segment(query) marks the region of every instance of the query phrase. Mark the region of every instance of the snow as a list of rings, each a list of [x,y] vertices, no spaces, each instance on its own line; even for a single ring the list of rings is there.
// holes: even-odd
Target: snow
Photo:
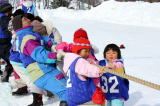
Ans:
[[[160,85],[160,75],[159,71],[160,59],[160,41],[159,43],[160,35],[160,15],[158,14],[160,9],[159,3],[151,3],[153,4],[142,2],[135,2],[137,3],[129,2],[124,3],[112,1],[108,1],[97,7],[90,10],[83,11],[81,10],[77,11],[73,10],[69,10],[65,8],[59,8],[55,10],[38,10],[41,17],[46,20],[50,20],[54,26],[58,28],[63,37],[63,41],[72,42],[74,31],[81,27],[87,30],[89,37],[90,41],[98,47],[100,52],[95,56],[99,59],[103,59],[103,50],[107,44],[114,43],[118,45],[123,44],[127,47],[122,50],[122,55],[124,59],[126,73],[145,80],[153,82]],[[125,106],[160,106],[160,91],[155,90],[151,88],[144,86],[134,82],[130,81],[130,90],[129,92],[130,98],[126,103],[125,101]],[[7,83],[0,83],[0,106],[25,106],[32,102],[32,96],[30,95],[21,97],[17,97],[11,96],[11,89]],[[58,106],[59,103],[58,98],[48,100],[47,97],[44,97],[44,102],[45,106]]]
[[[160,7],[160,3],[149,3],[140,1],[134,2],[124,2],[108,1],[103,3],[99,6],[90,10],[82,11],[84,10],[68,10],[67,8],[63,8],[63,7],[53,10],[47,10],[46,13],[50,13],[54,14],[50,16],[50,18],[54,16],[55,17],[59,18],[63,17],[68,19],[85,20],[90,20],[106,22],[113,23],[123,24],[141,26],[156,27],[160,27],[160,13],[159,15]]]

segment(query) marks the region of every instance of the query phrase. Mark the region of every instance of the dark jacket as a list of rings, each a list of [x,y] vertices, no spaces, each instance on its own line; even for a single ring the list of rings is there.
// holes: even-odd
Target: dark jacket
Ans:
[[[8,30],[8,26],[10,19],[10,17],[9,17],[4,14],[0,13],[0,44],[6,43],[10,42],[12,35],[12,33]]]

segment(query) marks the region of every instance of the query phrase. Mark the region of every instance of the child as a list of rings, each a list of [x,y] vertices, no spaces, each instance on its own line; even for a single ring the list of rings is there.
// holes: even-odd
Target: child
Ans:
[[[16,54],[17,50],[12,49],[11,52],[10,59],[12,60],[11,62],[15,70],[14,74],[15,76],[15,80],[10,80],[10,82],[12,86],[12,87],[16,87],[17,88],[18,86],[18,90],[14,92],[11,93],[14,95],[23,95],[28,93],[27,86],[29,89],[33,94],[33,103],[30,105],[28,106],[32,106],[37,105],[35,106],[41,105],[43,104],[42,99],[42,95],[40,94],[44,94],[44,91],[41,89],[37,87],[33,84],[29,78],[28,74],[26,70],[21,63],[21,61],[17,63],[17,62],[18,61],[14,62],[19,56],[14,56],[18,54],[17,52]],[[45,39],[46,41],[43,41],[43,38],[42,41],[42,42],[46,43],[45,44],[41,44],[45,47],[48,42],[45,42],[48,41],[49,41],[49,39],[46,35],[48,35],[47,31],[46,33],[46,29],[45,27],[41,22],[43,21],[40,17],[36,16],[32,22],[33,28],[34,32],[38,33],[42,37],[46,37]],[[51,96],[51,93],[50,95],[48,90],[45,94],[47,93],[47,96]],[[17,47],[16,46],[16,44],[12,46],[14,47],[13,48]],[[37,102],[37,101],[41,101],[42,102]],[[13,40],[16,41],[16,39]],[[48,38],[48,40],[46,39]],[[48,45],[47,46],[48,48]]]
[[[54,53],[56,52],[51,52],[46,50],[41,43],[41,38],[38,34],[33,32],[33,29],[31,25],[31,22],[28,17],[27,18],[25,13],[23,16],[17,16],[12,20],[14,30],[15,30],[18,37],[18,44],[20,52],[20,58],[23,64],[30,76],[33,83],[40,88],[46,90],[50,91],[55,94],[56,94],[60,97],[61,103],[60,101],[60,106],[67,106],[66,97],[66,89],[65,87],[66,81],[62,73],[58,70],[52,65],[59,59],[61,59],[60,54]],[[18,22],[16,21],[19,20]]]
[[[64,68],[63,66],[64,71],[67,75],[67,102],[69,106],[75,106],[86,103],[91,101],[91,98],[94,92],[96,87],[92,79],[90,78],[95,78],[100,77],[101,73],[100,69],[97,67],[91,64],[86,60],[88,57],[90,53],[91,47],[89,40],[88,40],[84,38],[78,38],[74,40],[74,43],[72,47],[72,52],[74,53],[66,53],[66,54],[64,58]]]
[[[12,95],[24,95],[28,93],[28,87],[31,92],[32,92],[33,96],[33,103],[27,106],[36,106],[34,105],[38,106],[43,105],[42,98],[43,90],[34,85],[32,81],[31,83],[31,80],[26,70],[23,65],[21,60],[20,59],[20,54],[18,50],[18,41],[16,35],[16,34],[15,32],[14,37],[12,35],[13,43],[12,47],[10,51],[11,52],[10,55],[10,61],[13,66],[14,70],[14,72],[15,80],[10,80],[11,86],[14,88],[19,88],[14,92],[12,92]],[[27,14],[29,15],[25,17],[30,17],[29,20],[31,21],[35,18],[33,17],[35,16]],[[19,21],[21,20],[16,20]],[[14,32],[13,30],[12,32]]]
[[[101,75],[101,81],[100,81],[102,89],[105,94],[106,98],[108,102],[107,101],[107,106],[124,106],[124,101],[126,101],[129,97],[128,93],[129,87],[129,82],[128,80],[117,76],[109,73],[108,73]],[[105,66],[110,69],[112,69],[116,71],[121,73],[125,73],[124,68],[123,61],[121,57],[121,52],[118,46],[114,44],[111,44],[107,45],[104,51],[104,57],[105,59],[100,61],[98,65]]]
[[[105,102],[105,98],[103,93],[100,87],[100,78],[92,78],[96,86],[96,90],[92,98],[92,101],[96,104],[103,104]],[[63,42],[58,44],[57,43],[56,48],[57,52],[72,52],[73,44],[74,43],[67,44],[69,43]],[[94,54],[97,53],[98,53],[99,50],[98,49],[96,46],[91,45],[91,49],[88,57],[86,60],[91,64],[97,64],[98,62]],[[75,42],[76,39],[83,38],[89,40],[88,36],[87,31],[86,31],[82,28],[79,29],[75,31],[73,41]]]

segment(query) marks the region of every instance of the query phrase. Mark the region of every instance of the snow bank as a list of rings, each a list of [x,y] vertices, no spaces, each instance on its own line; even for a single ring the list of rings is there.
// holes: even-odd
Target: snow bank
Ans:
[[[123,24],[141,26],[156,27],[160,27],[160,13],[159,15],[160,7],[160,3],[156,3],[138,2],[122,2],[110,1],[106,1],[99,6],[91,9],[92,10],[72,10],[65,8],[62,7],[57,9],[51,10],[45,10],[45,13],[43,9],[42,9],[39,11],[40,15],[48,19],[52,19],[52,17],[63,17],[68,19],[85,20],[90,20],[106,22],[112,23]]]

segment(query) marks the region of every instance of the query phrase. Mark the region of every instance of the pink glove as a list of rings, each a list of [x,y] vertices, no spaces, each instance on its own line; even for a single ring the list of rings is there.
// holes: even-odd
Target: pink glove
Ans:
[[[72,48],[73,43],[72,45],[72,43],[68,44],[67,42],[62,42],[56,45],[56,50],[58,51],[71,52]]]
[[[65,51],[64,50],[67,44],[67,42],[62,42],[56,45],[56,49],[57,51],[61,50]]]
[[[118,61],[114,60],[116,61],[113,61],[113,65],[117,68],[123,68],[124,66],[124,64],[122,62]]]

